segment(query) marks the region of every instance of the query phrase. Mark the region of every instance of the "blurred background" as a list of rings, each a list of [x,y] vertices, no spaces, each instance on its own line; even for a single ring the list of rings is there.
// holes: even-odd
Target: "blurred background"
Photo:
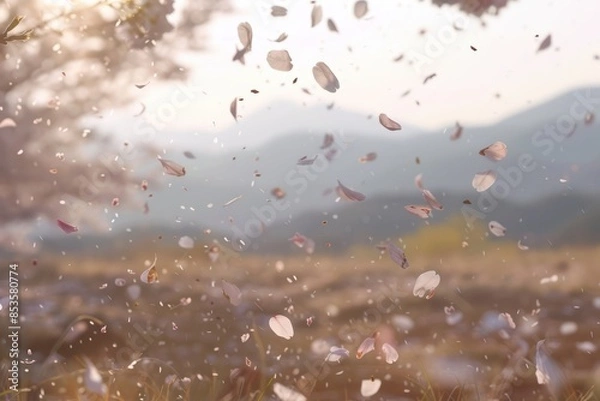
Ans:
[[[19,263],[22,385],[30,390],[19,397],[79,399],[95,391],[76,376],[88,374],[91,362],[99,369],[105,388],[99,399],[318,399],[599,399],[600,367],[597,361],[600,283],[596,261],[600,253],[600,140],[597,116],[600,105],[600,55],[597,1],[529,0],[275,1],[17,0],[0,4],[0,262],[0,316],[8,318],[8,265]],[[440,275],[440,283],[426,299],[416,296],[417,277],[431,269]],[[276,314],[289,318],[295,330],[290,339],[281,338],[269,322]],[[374,338],[375,350],[359,359],[355,353],[366,338]],[[327,360],[334,345],[350,352],[339,361]],[[319,63],[325,63],[332,75],[319,80]],[[390,362],[384,343],[391,345],[400,356]],[[2,363],[8,363],[7,338],[2,338]],[[404,253],[409,268],[399,267],[396,252]],[[392,130],[382,114],[402,126]]]

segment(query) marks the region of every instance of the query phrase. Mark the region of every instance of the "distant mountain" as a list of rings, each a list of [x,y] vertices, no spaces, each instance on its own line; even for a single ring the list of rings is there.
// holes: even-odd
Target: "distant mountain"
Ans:
[[[222,235],[237,227],[241,230],[259,214],[275,205],[271,192],[276,186],[286,192],[286,207],[276,212],[264,238],[284,238],[296,231],[337,238],[341,245],[365,239],[367,235],[384,236],[413,229],[420,221],[402,209],[406,203],[424,203],[414,183],[414,177],[422,172],[424,184],[447,206],[431,223],[460,211],[465,197],[471,199],[473,209],[493,219],[495,215],[514,233],[541,233],[557,227],[555,222],[566,224],[583,210],[595,208],[600,191],[600,136],[598,119],[586,125],[581,121],[571,135],[553,137],[543,130],[546,125],[565,124],[573,106],[586,89],[565,94],[487,127],[464,127],[462,137],[454,142],[449,139],[454,127],[430,133],[407,125],[400,131],[390,132],[381,127],[376,116],[366,116],[334,108],[299,108],[285,102],[247,117],[217,136],[227,138],[240,131],[248,137],[248,145],[235,151],[204,153],[195,148],[169,149],[168,156],[184,164],[187,172],[184,177],[164,176],[163,185],[148,200],[150,211],[146,216],[140,211],[122,211],[109,236],[130,226],[134,233],[160,228],[165,232],[198,234],[207,228]],[[367,201],[356,204],[337,202],[335,193],[325,194],[337,185],[337,181],[366,195]],[[474,174],[489,169],[499,172],[496,184],[486,192],[478,193],[470,185]],[[479,150],[497,141],[506,142],[509,156],[495,163],[478,154]],[[251,134],[257,130],[270,130],[274,139],[254,145]],[[334,134],[334,143],[327,149],[321,148],[326,131]],[[40,230],[49,242],[52,234],[62,235],[53,227]],[[377,154],[375,161],[360,163],[358,158],[372,152]],[[296,164],[301,157],[315,158],[314,165],[302,166]],[[588,90],[592,98],[600,98],[600,87]],[[185,159],[182,151],[193,151],[196,159]],[[152,160],[157,175],[161,174],[159,163]],[[518,166],[525,161],[530,168],[525,171]],[[326,227],[319,226],[322,220],[328,220]],[[337,150],[335,155],[327,154],[333,149]]]

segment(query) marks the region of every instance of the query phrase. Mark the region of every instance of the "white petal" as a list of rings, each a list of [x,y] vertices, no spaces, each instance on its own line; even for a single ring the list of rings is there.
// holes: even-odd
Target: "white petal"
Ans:
[[[191,237],[187,236],[183,236],[179,239],[178,244],[181,248],[188,249],[192,249],[194,246],[194,241]]]
[[[374,395],[378,392],[380,388],[382,383],[380,379],[366,379],[361,381],[361,395],[364,397],[369,397]]]
[[[222,280],[222,291],[223,295],[227,298],[232,305],[236,306],[240,305],[241,301],[242,294],[239,288],[235,285],[224,280]]]
[[[415,177],[414,181],[417,188],[421,190],[424,190],[423,181],[422,183],[422,179],[423,173],[422,175],[421,173],[416,176]]]
[[[339,81],[335,75],[331,70],[326,64],[322,62],[318,62],[312,69],[313,75],[317,83],[324,89],[328,91],[333,93],[337,91],[340,87]]]
[[[14,120],[10,118],[6,118],[1,121],[0,122],[0,129],[3,128],[16,127],[16,124]]]
[[[267,55],[267,61],[271,68],[280,71],[290,71],[293,67],[292,60],[287,50],[271,50]]]
[[[391,364],[395,363],[398,359],[399,355],[395,348],[391,345],[385,342],[382,346],[382,351],[385,355],[386,363]]]
[[[474,177],[472,181],[472,186],[477,192],[481,192],[485,191],[491,187],[494,183],[496,181],[497,175],[493,170],[488,170],[483,172],[477,173]]]
[[[489,222],[488,227],[491,233],[495,235],[497,237],[501,237],[505,236],[506,232],[506,228],[498,222],[496,221],[493,221]]]
[[[379,116],[379,121],[382,126],[391,131],[401,130],[402,128],[400,124],[390,118],[386,115],[386,114],[382,113]]]
[[[375,349],[375,336],[372,336],[368,337],[362,342],[357,350],[356,355],[356,359],[360,359],[365,355]]]
[[[432,209],[430,207],[421,205],[408,205],[404,207],[407,211],[423,219],[426,219],[430,217]]]
[[[272,331],[277,335],[287,340],[291,339],[294,335],[294,330],[291,321],[285,316],[281,315],[277,315],[269,319],[269,325]]]
[[[281,384],[276,382],[273,386],[273,391],[281,401],[305,401],[308,399],[304,395],[285,386]]]
[[[427,300],[432,297],[435,290],[440,283],[441,279],[440,277],[434,270],[430,270],[423,273],[416,279],[413,290],[413,295],[421,298],[425,296]]]

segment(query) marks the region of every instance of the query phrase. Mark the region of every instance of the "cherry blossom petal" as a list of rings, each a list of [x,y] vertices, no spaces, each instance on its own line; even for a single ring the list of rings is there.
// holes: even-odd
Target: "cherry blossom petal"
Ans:
[[[285,386],[281,384],[276,382],[273,386],[273,391],[278,398],[282,401],[307,401],[306,396]]]
[[[374,152],[370,152],[365,155],[360,157],[358,160],[361,163],[365,163],[373,161],[377,158],[377,154]]]
[[[313,27],[320,23],[322,20],[323,15],[322,8],[320,5],[314,5],[311,14],[311,27]]]
[[[290,319],[285,316],[281,315],[276,315],[271,317],[269,321],[269,325],[272,331],[277,335],[285,339],[290,340],[294,335],[294,330]]]
[[[78,227],[65,222],[59,219],[57,219],[57,223],[58,227],[62,229],[63,231],[64,232],[68,234],[73,233],[78,231]]]
[[[333,32],[339,32],[335,23],[332,19],[328,19],[327,22],[328,29]]]
[[[486,157],[491,160],[495,161],[499,161],[505,158],[507,154],[507,147],[505,143],[498,141],[487,147],[480,150],[479,154]]]
[[[275,5],[271,7],[271,15],[275,17],[282,17],[287,15],[287,9],[284,7]]]
[[[0,121],[0,129],[5,128],[17,127],[16,126],[16,124],[14,120],[10,118],[4,118],[4,119]]]
[[[414,181],[417,188],[421,190],[424,190],[423,181],[422,183],[422,178],[423,174],[419,174],[415,177]]]
[[[349,357],[349,351],[346,349],[342,347],[332,346],[329,353],[326,358],[326,361],[331,362],[338,362],[344,357]]]
[[[176,177],[184,176],[186,173],[185,167],[173,161],[159,158],[158,160],[159,160],[163,167],[164,172],[169,175],[178,176]]]
[[[483,192],[490,188],[494,184],[496,180],[497,176],[496,172],[492,170],[489,170],[475,174],[472,181],[472,185],[474,189],[478,192]]]
[[[331,146],[334,142],[334,137],[332,134],[328,133],[326,133],[323,140],[323,144],[321,145],[321,149],[325,149]]]
[[[150,284],[154,283],[158,281],[158,273],[156,268],[157,258],[155,254],[155,258],[154,261],[149,268],[142,272],[140,276],[140,280],[145,283]]]
[[[451,141],[458,140],[461,136],[463,131],[463,127],[457,122],[456,121],[455,130],[451,135],[450,138]]]
[[[429,190],[422,189],[422,193],[426,201],[432,209],[443,210],[443,205],[441,205]]]
[[[503,225],[496,221],[490,221],[488,225],[489,231],[497,237],[501,237],[505,236],[506,233],[506,229]]]
[[[222,280],[222,291],[223,295],[227,298],[232,305],[236,306],[240,305],[241,301],[242,294],[239,288],[235,285],[224,280]]]
[[[297,232],[290,239],[289,237],[289,241],[291,241],[297,246],[304,249],[308,254],[312,254],[314,252],[315,246],[315,242],[311,239]]]
[[[390,118],[386,115],[386,114],[382,113],[379,116],[379,121],[382,126],[391,131],[401,130],[402,128],[400,124]]]
[[[237,123],[237,105],[238,99],[237,97],[231,102],[230,107],[230,112],[233,117]]]
[[[273,50],[268,52],[267,57],[267,61],[271,68],[276,70],[285,72],[290,71],[293,67],[292,60],[287,50]]]
[[[363,0],[360,0],[355,2],[354,7],[354,14],[357,19],[361,19],[362,18],[367,14],[368,10],[368,5],[367,1]]]
[[[345,186],[338,180],[338,187],[345,198],[351,201],[362,201],[366,199],[365,195],[359,192],[352,190]]]
[[[386,247],[391,259],[401,267],[401,268],[406,269],[410,266],[406,256],[405,252],[403,250],[392,243],[388,243]]]
[[[432,297],[435,290],[440,283],[441,279],[440,277],[434,270],[430,270],[423,273],[416,279],[413,290],[413,295],[421,298],[425,296],[427,300]]]
[[[391,345],[385,342],[382,346],[382,351],[385,356],[386,363],[391,364],[395,363],[398,359],[399,356],[397,350]]]
[[[551,34],[549,34],[540,44],[537,51],[538,52],[542,51],[546,49],[551,46],[552,40]]]
[[[318,62],[312,69],[313,75],[317,83],[324,89],[328,91],[333,93],[337,91],[340,87],[339,81],[335,75],[331,70],[326,64],[322,62]]]
[[[517,247],[521,250],[529,250],[529,247],[525,245],[523,245],[521,240],[519,240],[517,244]]]
[[[240,41],[244,47],[245,52],[252,50],[252,44],[253,34],[251,25],[247,21],[239,24],[237,29],[238,31],[238,36]]]
[[[426,219],[430,217],[432,210],[430,207],[422,205],[408,205],[404,207],[408,212],[419,217],[423,219]]]
[[[181,248],[188,249],[192,249],[194,246],[194,241],[191,237],[187,236],[183,236],[179,239],[178,244]]]
[[[356,355],[356,359],[360,359],[365,355],[375,349],[375,339],[376,335],[375,335],[368,337],[362,342],[357,350]]]
[[[364,397],[370,397],[374,395],[378,392],[380,388],[382,383],[380,379],[366,379],[361,381],[361,395]]]

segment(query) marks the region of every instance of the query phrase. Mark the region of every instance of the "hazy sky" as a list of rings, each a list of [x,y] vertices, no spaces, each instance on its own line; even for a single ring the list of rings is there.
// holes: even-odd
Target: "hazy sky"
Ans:
[[[480,19],[466,16],[455,7],[434,7],[428,2],[413,0],[369,2],[370,12],[360,21],[353,16],[353,1],[331,0],[323,2],[324,20],[314,28],[310,27],[310,1],[234,0],[234,14],[216,14],[205,29],[208,41],[206,53],[181,56],[193,71],[192,86],[205,92],[196,96],[193,102],[177,110],[177,118],[169,122],[169,130],[185,129],[216,133],[235,124],[228,107],[235,96],[246,98],[237,109],[242,118],[279,100],[293,101],[300,107],[335,103],[335,107],[375,116],[383,112],[402,123],[435,130],[453,126],[458,119],[463,125],[490,124],[511,114],[576,87],[600,85],[600,44],[599,0],[578,0],[576,7],[571,0],[514,0],[497,16],[484,16],[485,28]],[[177,89],[171,84],[153,82],[143,90],[139,100],[147,103],[149,115]],[[240,46],[236,26],[245,20],[253,26],[254,36],[252,51],[246,55],[246,66],[231,61],[236,46]],[[338,77],[341,87],[336,93],[328,93],[317,85],[312,75],[312,65],[324,61]],[[287,49],[295,66],[288,72],[275,71],[266,63],[266,53],[274,49]],[[288,7],[287,17],[271,17],[269,8],[275,4]],[[537,53],[538,45],[548,34],[552,34],[552,47]],[[328,31],[326,20],[332,18],[340,33]],[[284,31],[290,36],[281,43],[273,42]],[[424,85],[422,80],[433,72],[438,75]],[[258,140],[270,132],[266,128],[264,133],[252,133]],[[405,56],[399,63],[392,60],[401,54]],[[259,95],[250,94],[251,89],[260,90]],[[412,90],[408,96],[401,97],[406,90]],[[308,89],[313,95],[303,93],[302,88]],[[408,60],[420,58],[410,66]],[[453,24],[463,29],[456,32]]]

